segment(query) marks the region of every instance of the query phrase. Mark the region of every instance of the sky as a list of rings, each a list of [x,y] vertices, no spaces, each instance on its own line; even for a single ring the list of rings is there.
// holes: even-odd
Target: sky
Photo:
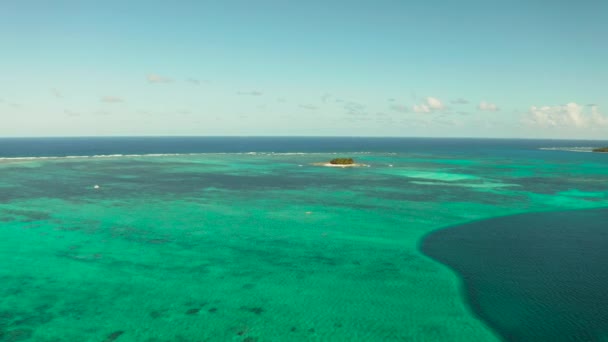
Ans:
[[[608,1],[503,0],[300,1],[274,0],[172,1],[0,0],[0,137],[23,136],[199,136],[389,136],[608,139]]]

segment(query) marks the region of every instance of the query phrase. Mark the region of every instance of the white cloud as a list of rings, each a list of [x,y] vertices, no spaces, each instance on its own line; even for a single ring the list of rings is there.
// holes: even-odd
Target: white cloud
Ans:
[[[608,117],[601,114],[598,106],[593,106],[590,111],[587,111],[584,106],[574,103],[569,103],[565,105],[551,106],[532,106],[523,121],[526,125],[548,128],[554,127],[557,128],[590,128],[608,126]]]
[[[443,104],[439,99],[432,97],[427,97],[427,103],[431,110],[439,110],[444,109],[444,105]]]
[[[599,124],[601,126],[608,126],[608,117],[601,114],[598,106],[592,106],[591,109],[591,118],[592,122]]]
[[[414,105],[413,108],[414,112],[419,113],[428,113],[430,112],[430,108],[426,105],[424,104],[420,104],[422,105]]]
[[[485,102],[487,101],[483,101],[478,105],[478,109],[482,111],[498,111],[499,109],[497,105],[493,103]]]
[[[169,83],[173,81],[172,79],[167,77],[156,74],[150,74],[148,75],[147,76],[147,81],[150,83]]]
[[[414,112],[419,113],[428,113],[432,111],[445,109],[445,107],[443,103],[439,99],[432,97],[427,97],[425,103],[417,105],[412,106]]]

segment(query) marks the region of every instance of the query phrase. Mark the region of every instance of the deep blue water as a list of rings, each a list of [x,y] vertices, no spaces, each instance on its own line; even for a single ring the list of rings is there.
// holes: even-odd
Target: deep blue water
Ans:
[[[200,153],[274,152],[379,152],[448,153],[479,156],[511,155],[524,157],[537,155],[544,158],[594,160],[599,156],[589,153],[576,155],[560,153],[561,151],[543,151],[539,148],[598,147],[608,145],[608,141],[554,140],[491,139],[435,138],[385,138],[333,137],[83,137],[73,138],[0,138],[0,157],[77,156],[124,154]]]
[[[495,328],[504,339],[510,341],[605,341],[608,336],[608,209],[603,209],[525,214],[485,220],[433,232],[421,243],[423,252],[451,267],[461,275],[470,304],[476,314]]]

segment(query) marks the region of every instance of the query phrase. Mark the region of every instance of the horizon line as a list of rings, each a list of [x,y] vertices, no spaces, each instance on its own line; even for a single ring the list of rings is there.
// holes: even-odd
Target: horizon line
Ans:
[[[531,140],[586,141],[608,141],[608,137],[605,139],[583,138],[537,138],[515,137],[481,137],[449,136],[442,137],[434,136],[380,136],[366,135],[356,136],[308,135],[81,135],[70,135],[60,136],[0,136],[0,139],[62,139],[71,138],[75,139],[92,138],[342,138],[346,139],[361,138],[386,139],[462,139],[497,140]]]

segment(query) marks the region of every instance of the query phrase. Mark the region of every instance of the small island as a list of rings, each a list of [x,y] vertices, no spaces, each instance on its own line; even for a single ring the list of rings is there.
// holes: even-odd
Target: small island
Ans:
[[[354,160],[351,158],[335,158],[329,161],[329,163],[333,165],[350,165],[354,164]]]
[[[318,166],[335,167],[339,167],[343,168],[350,167],[357,167],[370,166],[365,164],[356,163],[353,158],[334,158],[328,162],[314,163],[312,164]]]
[[[602,147],[600,148],[596,148],[592,150],[593,152],[608,153],[608,147]]]

